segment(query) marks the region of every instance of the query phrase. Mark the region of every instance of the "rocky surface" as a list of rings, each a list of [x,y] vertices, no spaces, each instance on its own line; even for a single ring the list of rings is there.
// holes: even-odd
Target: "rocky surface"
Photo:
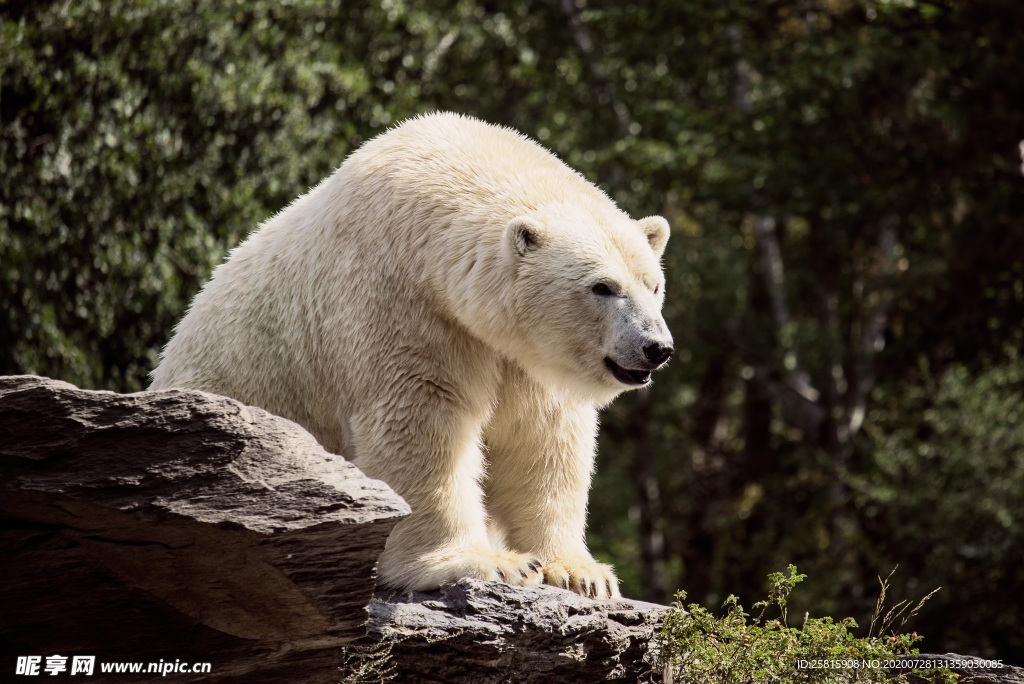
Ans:
[[[595,601],[551,586],[524,588],[466,578],[435,592],[398,595],[379,593],[370,604],[370,638],[393,640],[392,659],[398,681],[462,683],[477,682],[551,683],[556,682],[651,682],[655,666],[652,642],[666,607],[632,600]]]
[[[959,684],[1024,684],[1024,669],[976,657],[948,653],[943,655],[927,654],[916,656],[909,656],[905,659],[915,663],[922,661],[947,667],[957,675]],[[921,677],[914,677],[915,668],[907,671],[908,678],[912,684],[916,684],[929,681]]]
[[[342,646],[365,633],[368,605],[375,587],[375,563],[393,526],[410,511],[404,501],[382,482],[371,480],[344,459],[324,451],[311,436],[295,424],[230,399],[193,391],[144,392],[126,395],[80,390],[66,383],[30,376],[0,377],[0,557],[4,580],[0,589],[0,645],[5,669],[20,655],[95,655],[98,661],[208,661],[215,681],[272,681],[337,682]]]

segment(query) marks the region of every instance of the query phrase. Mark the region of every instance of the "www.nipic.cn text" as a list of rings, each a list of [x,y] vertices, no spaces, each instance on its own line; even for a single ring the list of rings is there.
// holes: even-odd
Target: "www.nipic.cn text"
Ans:
[[[184,662],[179,659],[172,661],[162,659],[156,662],[97,662],[96,656],[86,655],[66,656],[56,654],[49,656],[30,655],[26,656],[18,656],[15,665],[15,675],[22,676],[93,675],[97,672],[107,674],[150,674],[162,676],[173,674],[207,674],[211,672],[211,664],[207,662]]]

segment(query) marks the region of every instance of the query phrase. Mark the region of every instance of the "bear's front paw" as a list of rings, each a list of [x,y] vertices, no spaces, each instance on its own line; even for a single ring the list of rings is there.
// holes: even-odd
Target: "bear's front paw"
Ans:
[[[416,588],[435,588],[445,583],[468,577],[492,581],[499,581],[518,586],[537,586],[543,583],[542,562],[534,557],[514,552],[500,550],[484,547],[463,547],[431,553],[420,560],[419,578],[408,583]]]
[[[606,599],[619,598],[618,580],[611,566],[597,561],[590,556],[578,556],[558,558],[546,564],[543,569],[545,583],[573,591],[584,596],[597,599]]]

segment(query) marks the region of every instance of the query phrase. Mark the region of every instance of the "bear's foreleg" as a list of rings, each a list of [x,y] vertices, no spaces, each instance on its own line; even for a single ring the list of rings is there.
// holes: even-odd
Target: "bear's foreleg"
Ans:
[[[428,590],[463,577],[500,581],[523,586],[542,584],[541,562],[534,556],[497,549],[490,542],[480,482],[484,468],[480,442],[481,427],[490,409],[490,400],[472,394],[473,388],[464,375],[459,383],[449,383],[434,370],[431,377],[413,372],[384,390],[386,396],[379,396],[380,406],[352,418],[357,465],[368,475],[385,481],[410,504],[412,515],[397,525],[388,540],[377,567],[383,584],[401,590]]]
[[[612,567],[595,560],[587,549],[585,538],[586,512],[596,444],[597,415],[595,407],[582,403],[568,403],[547,393],[522,376],[502,391],[494,416],[485,433],[489,465],[486,492],[488,510],[511,549],[540,557],[544,561],[544,582],[595,598],[619,598],[618,582]]]

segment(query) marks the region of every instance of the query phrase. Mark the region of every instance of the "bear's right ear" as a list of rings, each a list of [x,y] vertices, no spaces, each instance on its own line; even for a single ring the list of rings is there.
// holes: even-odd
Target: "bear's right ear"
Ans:
[[[541,247],[547,242],[548,234],[544,227],[531,218],[521,216],[511,220],[506,229],[506,238],[508,242],[518,255],[522,256]]]
[[[637,223],[643,232],[656,256],[660,258],[663,254],[669,238],[670,232],[670,228],[668,222],[662,216],[650,216],[640,219]]]

